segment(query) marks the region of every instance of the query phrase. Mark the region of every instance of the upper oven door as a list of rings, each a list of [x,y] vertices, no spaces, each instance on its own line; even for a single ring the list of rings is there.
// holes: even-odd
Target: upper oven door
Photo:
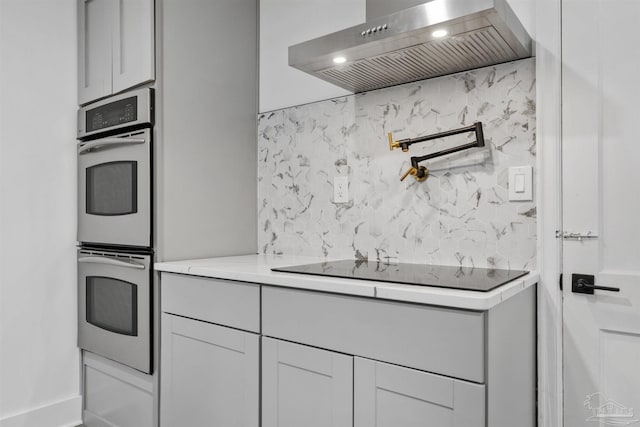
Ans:
[[[148,128],[129,133],[78,143],[79,188],[78,241],[85,243],[125,246],[152,247],[151,200],[152,183],[151,166],[151,132]]]

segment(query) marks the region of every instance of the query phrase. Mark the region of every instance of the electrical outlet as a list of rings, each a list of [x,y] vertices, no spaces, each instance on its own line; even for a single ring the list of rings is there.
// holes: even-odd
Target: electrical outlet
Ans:
[[[334,179],[334,203],[348,203],[349,199],[348,190],[348,176],[335,176]]]

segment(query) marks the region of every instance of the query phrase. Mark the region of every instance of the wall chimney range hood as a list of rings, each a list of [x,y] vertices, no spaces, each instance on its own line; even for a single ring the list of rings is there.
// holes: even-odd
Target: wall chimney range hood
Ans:
[[[367,22],[362,24],[289,47],[289,65],[343,88],[352,92],[362,92],[496,64],[532,56],[532,40],[505,0],[392,0],[367,0]]]

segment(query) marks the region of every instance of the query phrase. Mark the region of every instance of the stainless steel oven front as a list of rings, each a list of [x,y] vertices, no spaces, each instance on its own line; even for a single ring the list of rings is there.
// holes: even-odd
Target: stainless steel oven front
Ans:
[[[79,185],[78,240],[83,243],[103,244],[125,246],[151,247],[152,243],[151,182],[151,129],[141,130],[79,143],[78,148]]]
[[[83,107],[79,112],[78,172],[78,241],[84,244],[119,246],[152,247],[152,208],[151,204],[152,182],[152,93],[150,89],[143,89]]]
[[[86,248],[78,249],[79,322],[78,327],[78,343],[80,348],[103,356],[146,373],[152,373],[151,355],[152,335],[151,326],[152,254],[119,252]]]

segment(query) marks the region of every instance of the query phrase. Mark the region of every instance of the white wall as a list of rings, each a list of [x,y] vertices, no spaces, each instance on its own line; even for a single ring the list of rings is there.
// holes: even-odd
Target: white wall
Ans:
[[[77,64],[76,57],[76,0],[0,0],[0,426],[49,427],[78,424],[80,419],[79,376],[79,353],[76,346],[76,271],[75,264],[76,192],[75,128]]]
[[[309,75],[288,65],[288,47],[292,45],[365,22],[366,0],[260,0],[260,86],[259,113],[324,100],[349,94],[350,93],[336,86]],[[534,39],[536,20],[535,0],[507,0],[529,33]]]
[[[288,66],[288,46],[292,45],[365,22],[365,0],[260,0],[260,25],[259,54],[260,61],[259,88],[259,112],[263,112],[350,94],[343,89]]]
[[[536,26],[537,16],[537,6],[540,0],[536,1],[537,0],[507,0],[507,2],[511,7],[533,40],[536,39],[537,30]]]

